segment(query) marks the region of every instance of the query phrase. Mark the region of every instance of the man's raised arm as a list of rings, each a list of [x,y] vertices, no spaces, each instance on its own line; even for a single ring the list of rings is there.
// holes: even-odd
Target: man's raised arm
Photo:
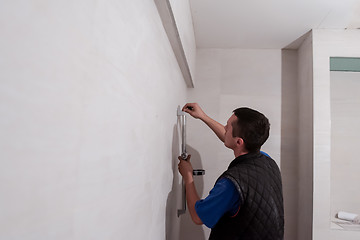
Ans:
[[[182,111],[189,113],[194,118],[202,120],[203,122],[209,126],[222,142],[224,142],[225,134],[225,127],[221,124],[213,119],[206,115],[199,105],[196,103],[188,103],[183,107]]]

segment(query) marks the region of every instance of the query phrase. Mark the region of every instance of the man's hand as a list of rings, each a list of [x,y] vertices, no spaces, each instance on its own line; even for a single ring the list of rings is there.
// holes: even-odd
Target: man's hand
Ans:
[[[203,111],[197,103],[187,103],[182,109],[182,111],[188,113],[193,117],[201,120],[210,127],[221,141],[224,142],[225,140],[225,135],[226,131],[224,126],[208,116]]]
[[[185,184],[187,184],[193,182],[193,170],[192,166],[190,162],[191,155],[188,155],[187,159],[185,161],[180,155],[178,158],[180,161],[178,165],[178,168],[180,173],[183,177]]]
[[[180,161],[178,165],[179,171],[182,176],[185,183],[186,191],[186,199],[188,204],[189,212],[194,223],[199,225],[203,224],[202,220],[199,217],[195,209],[195,205],[198,200],[200,200],[200,199],[196,190],[193,178],[193,170],[192,166],[190,162],[191,155],[188,155],[187,159],[185,160],[183,159],[179,156],[178,158]]]
[[[197,103],[187,103],[182,109],[182,111],[189,113],[191,116],[197,119],[204,119],[204,118],[206,115],[201,108]]]

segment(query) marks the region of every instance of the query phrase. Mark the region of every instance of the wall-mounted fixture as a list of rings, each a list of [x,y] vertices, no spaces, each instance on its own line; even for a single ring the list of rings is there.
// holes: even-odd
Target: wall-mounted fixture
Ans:
[[[188,155],[186,151],[186,117],[185,112],[181,111],[180,107],[178,107],[177,111],[177,115],[179,119],[180,123],[181,133],[181,158],[186,159]],[[186,193],[184,183],[182,180],[182,208],[180,209],[178,209],[177,213],[178,217],[186,212]]]
[[[186,117],[185,112],[181,111],[180,107],[178,107],[177,111],[177,115],[179,119],[181,131],[181,158],[185,160],[188,156],[188,154],[186,150]],[[186,192],[184,183],[182,180],[182,208],[178,209],[177,213],[178,217],[186,212]],[[196,176],[200,176],[205,175],[205,170],[201,169],[194,169],[193,171],[193,175]]]

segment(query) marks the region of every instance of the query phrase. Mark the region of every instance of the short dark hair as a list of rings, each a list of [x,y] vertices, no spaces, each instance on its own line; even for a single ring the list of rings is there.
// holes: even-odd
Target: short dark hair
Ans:
[[[246,107],[242,107],[234,110],[233,112],[237,118],[237,121],[234,121],[232,125],[233,129],[232,133],[233,137],[239,137],[243,139],[245,144],[245,148],[250,152],[254,152],[259,151],[261,147],[269,137],[270,124],[266,116],[259,112],[255,110]]]

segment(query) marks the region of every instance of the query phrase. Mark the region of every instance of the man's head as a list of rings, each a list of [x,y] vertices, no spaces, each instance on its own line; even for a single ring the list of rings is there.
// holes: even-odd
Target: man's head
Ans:
[[[269,137],[269,133],[270,125],[268,119],[261,113],[255,110],[248,108],[244,107],[242,108],[238,108],[233,111],[234,114],[230,117],[225,128],[226,131],[224,145],[234,150],[239,147],[241,152],[254,152],[259,151],[261,147]]]

